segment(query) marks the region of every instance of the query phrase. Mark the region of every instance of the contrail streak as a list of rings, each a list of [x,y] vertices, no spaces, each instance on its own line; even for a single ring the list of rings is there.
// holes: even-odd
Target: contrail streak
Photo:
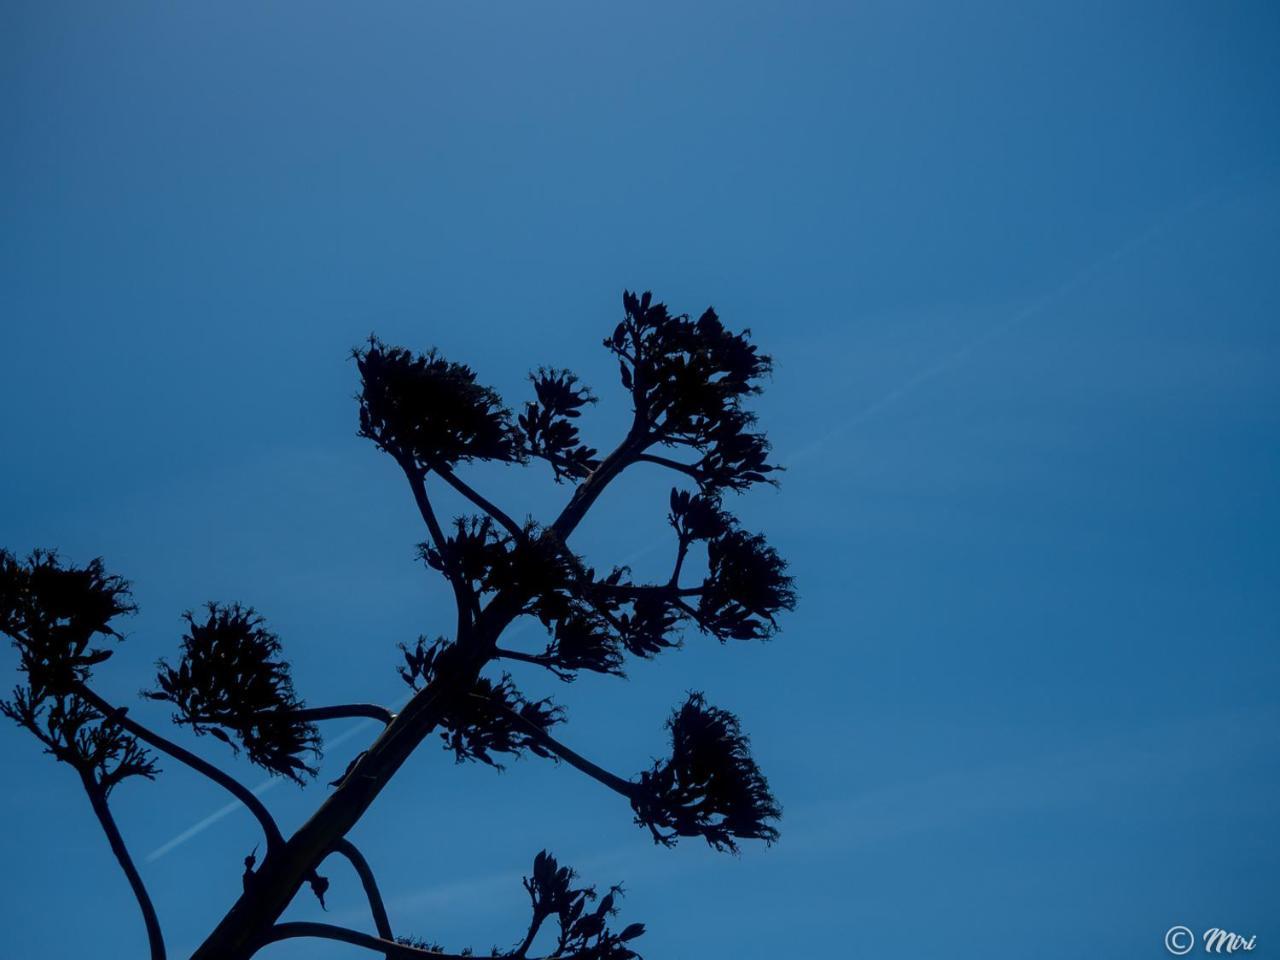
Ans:
[[[963,365],[978,348],[1034,318],[1056,303],[1085,286],[1104,270],[1140,249],[1167,232],[1173,223],[1207,203],[1224,189],[1220,185],[1159,219],[1149,227],[1124,242],[1111,252],[1093,261],[1068,280],[1003,321],[998,322],[956,350],[917,372],[837,425],[784,458],[784,462],[791,463],[814,454],[832,439],[867,421],[929,382]]]
[[[144,860],[148,863],[154,862],[201,833],[208,828],[244,806],[238,799],[227,804],[191,826],[148,854]],[[281,781],[277,778],[270,778],[252,789],[254,796],[260,796],[274,787]]]
[[[154,862],[201,833],[226,817],[245,807],[239,800],[233,800],[183,831],[149,853],[144,860],[148,863]],[[377,723],[371,719],[363,719],[324,744],[328,747],[335,747],[351,739]],[[251,789],[254,796],[261,796],[283,781],[278,777],[270,777]],[[409,696],[404,696],[392,705],[392,709],[398,709],[408,701]]]

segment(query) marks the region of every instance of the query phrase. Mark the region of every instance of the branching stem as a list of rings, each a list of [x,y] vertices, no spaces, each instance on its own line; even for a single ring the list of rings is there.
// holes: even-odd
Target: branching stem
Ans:
[[[541,727],[495,700],[484,698],[477,694],[471,695],[485,700],[495,709],[517,724],[547,750],[577,769],[630,800],[636,795],[636,784],[622,778],[600,767],[560,742],[549,734]]]
[[[702,475],[694,465],[684,463],[668,458],[656,455],[646,454],[641,454],[634,458],[638,461],[650,463],[668,468],[687,475],[696,480],[701,480]]]
[[[270,813],[258,798],[248,788],[214,765],[128,717],[126,708],[115,707],[83,684],[77,684],[73,691],[97,709],[104,716],[144,742],[178,760],[224,788],[245,805],[260,823],[268,843],[268,854],[283,845],[283,837]]]
[[[484,497],[455,475],[447,467],[437,466],[432,469],[447,483],[504,527],[513,538],[517,540],[523,539],[525,535],[523,530],[500,508]]]

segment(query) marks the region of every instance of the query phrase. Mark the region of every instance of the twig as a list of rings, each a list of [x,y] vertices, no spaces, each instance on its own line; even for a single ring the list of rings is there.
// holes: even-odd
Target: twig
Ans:
[[[345,838],[341,838],[334,845],[334,852],[344,856],[352,865],[360,879],[368,900],[375,927],[380,937],[389,941],[394,940],[385,906],[371,868],[366,860],[356,846]]]
[[[636,794],[636,784],[622,778],[600,767],[557,740],[549,734],[541,727],[497,701],[478,694],[471,694],[471,696],[484,700],[496,710],[506,716],[524,729],[545,748],[572,766],[628,799],[633,799]]]
[[[523,529],[518,525],[501,509],[476,491],[445,467],[437,466],[432,469],[452,487],[502,525],[517,540],[523,539],[525,535]]]

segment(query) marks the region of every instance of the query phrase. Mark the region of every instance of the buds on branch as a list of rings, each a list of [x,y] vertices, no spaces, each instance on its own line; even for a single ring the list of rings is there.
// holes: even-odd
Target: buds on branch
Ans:
[[[278,638],[252,608],[210,603],[205,616],[198,620],[191,612],[184,615],[189,628],[182,642],[182,657],[175,668],[161,660],[157,676],[158,689],[145,694],[151,699],[172,702],[178,709],[174,722],[191,726],[199,735],[207,733],[236,748],[227,731],[235,735],[253,763],[301,783],[316,770],[301,758],[304,753],[319,754],[321,739],[315,726],[290,715],[304,706],[294,693],[289,663],[278,658],[282,648]]]
[[[79,697],[65,694],[48,694],[43,697],[34,696],[31,686],[17,686],[12,701],[0,701],[0,712],[27,729],[45,746],[45,752],[70,765],[98,787],[104,796],[126,778],[137,775],[153,780],[158,770],[150,753],[139,745],[138,741]]]
[[[443,691],[446,701],[440,716],[441,738],[447,749],[453,751],[458,762],[469,760],[483,762],[501,770],[503,765],[493,758],[493,752],[519,756],[528,751],[545,758],[552,756],[530,732],[526,724],[544,731],[564,720],[564,711],[548,699],[528,700],[519,692],[510,676],[505,673],[497,683],[480,676],[470,690],[462,691]],[[406,666],[399,669],[402,678],[417,691],[432,681],[455,654],[455,648],[441,637],[429,645],[420,637],[414,648],[402,647]]]
[[[495,946],[488,955],[501,960],[524,960],[546,920],[555,918],[558,928],[553,946],[539,960],[638,960],[639,955],[627,945],[644,934],[644,924],[632,923],[616,933],[609,928],[608,922],[617,912],[616,902],[623,894],[620,886],[611,887],[602,898],[592,886],[574,886],[578,876],[570,867],[561,867],[553,856],[544,850],[535,857],[532,873],[522,881],[531,901],[532,914],[528,931],[521,944],[512,951],[505,951]],[[447,954],[439,943],[412,936],[398,936],[395,942],[434,954]],[[473,949],[465,948],[453,956],[474,957]]]
[[[717,850],[737,851],[737,839],[761,839],[771,844],[779,833],[770,822],[782,813],[761,771],[750,755],[748,739],[741,732],[737,718],[730,712],[706,705],[703,695],[695,692],[673,713],[667,724],[672,740],[671,757],[654,763],[652,769],[641,773],[633,806],[637,822],[649,827],[656,841],[671,846],[679,836],[701,836]]]
[[[705,541],[707,545],[708,572],[698,598],[697,621],[700,628],[723,641],[730,639],[768,639],[776,628],[775,615],[782,610],[793,610],[796,600],[793,579],[786,574],[786,563],[761,535],[742,531],[732,516],[722,509],[717,496],[672,490],[669,519],[677,534],[681,556],[692,542]]]
[[[556,946],[550,957],[572,956],[577,960],[630,960],[639,956],[625,944],[643,935],[644,924],[632,923],[616,934],[607,927],[608,919],[616,913],[615,901],[622,893],[621,887],[615,885],[596,903],[597,895],[593,887],[574,887],[575,873],[570,867],[561,867],[553,856],[544,850],[535,857],[532,874],[524,879],[524,885],[529,894],[533,913],[529,934],[516,956],[523,956],[540,927],[548,918],[556,917],[559,929]]]
[[[763,433],[752,432],[756,417],[742,408],[743,399],[760,392],[759,381],[769,374],[773,363],[750,342],[748,330],[736,335],[728,331],[710,307],[695,322],[686,315],[671,315],[664,303],[653,303],[651,294],[623,293],[624,319],[603,344],[618,357],[622,382],[632,395],[636,413],[652,440],[667,446],[691,448],[701,456],[688,470],[705,490],[743,490],[754,483],[769,481],[766,475],[778,468],[767,463],[769,445]]]
[[[0,701],[0,712],[30,731],[57,760],[70,764],[105,794],[130,775],[153,779],[157,771],[150,754],[129,734],[74,693],[74,688],[88,680],[93,667],[112,656],[110,648],[91,646],[96,635],[122,638],[110,621],[135,611],[125,579],[106,573],[100,558],[82,567],[66,566],[54,552],[34,551],[25,562],[0,549],[0,631],[9,637],[20,655],[20,668],[28,680],[14,689],[12,700]]]
[[[530,377],[535,389],[536,401],[527,403],[524,412],[517,419],[528,455],[546,460],[552,467],[557,482],[567,479],[576,481],[586,477],[598,464],[596,450],[581,443],[575,419],[580,416],[580,408],[596,401],[590,391],[579,384],[575,375],[568,371],[540,369]]]
[[[492,389],[476,383],[476,375],[469,367],[442,359],[434,350],[416,356],[406,349],[388,346],[371,337],[366,348],[354,352],[362,383],[360,402],[360,433],[399,460],[424,472],[437,466],[452,467],[457,463],[478,460],[517,461],[523,458],[520,439],[500,398]]]
[[[88,679],[91,668],[112,656],[111,649],[91,646],[96,634],[121,640],[121,635],[110,623],[115,617],[135,612],[127,581],[105,572],[101,559],[93,560],[83,567],[65,566],[56,553],[35,550],[24,563],[6,551],[0,550],[0,631],[10,637],[21,658],[20,669],[25,673],[37,699],[50,692],[63,692]]]

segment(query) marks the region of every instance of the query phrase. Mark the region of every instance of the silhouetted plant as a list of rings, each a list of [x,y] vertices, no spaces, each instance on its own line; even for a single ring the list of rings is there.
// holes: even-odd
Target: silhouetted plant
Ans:
[[[211,602],[199,616],[188,612],[177,663],[159,662],[155,686],[143,696],[172,705],[174,722],[220,740],[267,770],[303,785],[316,773],[322,742],[316,722],[349,716],[376,717],[386,728],[331,784],[332,791],[302,828],[286,839],[260,799],[224,771],[131,718],[92,688],[92,669],[113,654],[101,638],[122,639],[115,620],[134,611],[127,584],[96,560],[77,568],[44,551],[22,560],[0,550],[0,630],[12,639],[24,679],[0,710],[32,733],[50,754],[76,770],[143,911],[153,959],[164,957],[164,940],[147,892],[106,804],[114,788],[129,777],[155,778],[154,749],[224,786],[255,815],[264,834],[265,852],[244,858],[243,892],[194,955],[195,960],[244,960],[269,942],[315,936],[363,947],[389,958],[473,956],[470,948],[451,954],[432,941],[393,933],[372,869],[346,835],[416,746],[435,731],[455,758],[501,767],[503,759],[528,754],[567,763],[622,796],[656,843],[671,846],[681,837],[700,837],[715,849],[737,851],[740,840],[776,841],[779,808],[734,715],[691,693],[668,719],[671,753],[629,779],[611,773],[551,735],[567,717],[549,698],[527,698],[508,673],[484,674],[499,659],[529,663],[568,683],[586,672],[624,677],[627,657],[651,658],[680,645],[688,628],[721,641],[769,639],[796,596],[784,562],[761,535],[742,530],[724,497],[774,480],[768,442],[745,405],[772,367],[744,333],[729,332],[710,308],[695,320],[627,291],[621,321],[606,342],[632,400],[633,422],[606,457],[582,440],[577,420],[595,398],[570,371],[544,368],[531,374],[534,396],[515,417],[469,367],[371,339],[353,354],[360,377],[359,433],[390,454],[406,478],[427,532],[419,556],[452,587],[457,611],[452,636],[401,644],[400,674],[413,694],[399,714],[368,702],[309,708],[296,694],[279,638],[251,607]],[[671,575],[659,582],[637,582],[624,565],[600,572],[567,546],[576,528],[616,476],[640,462],[670,469],[689,487],[670,490],[667,519],[675,538]],[[598,894],[543,850],[525,881],[532,914],[523,938],[492,956],[524,960],[545,927],[546,957],[561,960],[632,960],[643,925],[611,926],[621,887]],[[521,464],[535,460],[549,463],[554,481],[574,486],[566,505],[552,521],[515,520],[453,472],[474,460]],[[345,858],[361,880],[376,934],[320,923],[282,922],[279,918],[304,882],[323,903],[331,882],[317,870],[331,854]],[[522,615],[535,618],[547,635],[540,650],[516,650],[498,643],[507,627]],[[427,486],[438,481],[462,496],[475,511],[442,525]],[[704,551],[701,579],[686,584],[694,550]]]
[[[199,623],[191,612],[184,615],[189,630],[182,640],[183,655],[176,669],[160,661],[157,679],[159,689],[145,693],[151,699],[172,702],[178,709],[174,722],[190,726],[198,734],[208,733],[235,748],[228,731],[240,741],[252,763],[303,783],[303,774],[314,775],[315,770],[299,757],[306,752],[319,753],[320,737],[316,726],[297,717],[303,704],[294,696],[289,664],[276,658],[282,649],[278,638],[252,609],[208,603],[206,617]]]

